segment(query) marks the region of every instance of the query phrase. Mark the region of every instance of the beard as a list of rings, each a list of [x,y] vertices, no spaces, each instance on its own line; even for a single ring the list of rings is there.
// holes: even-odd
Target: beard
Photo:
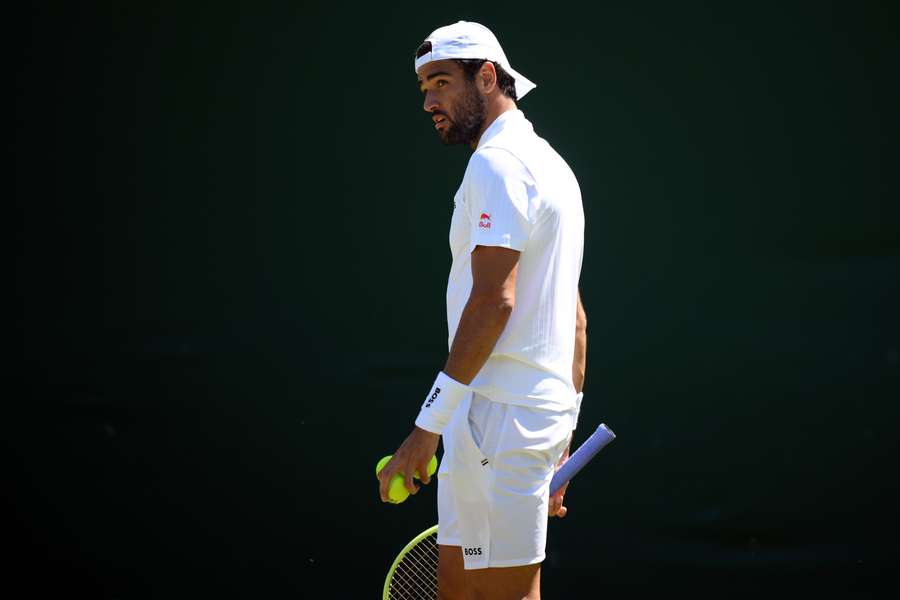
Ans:
[[[441,135],[442,142],[446,145],[464,144],[472,146],[477,139],[485,122],[487,109],[485,100],[479,93],[474,83],[467,83],[465,94],[461,97],[452,119],[445,114],[450,122],[447,128]]]

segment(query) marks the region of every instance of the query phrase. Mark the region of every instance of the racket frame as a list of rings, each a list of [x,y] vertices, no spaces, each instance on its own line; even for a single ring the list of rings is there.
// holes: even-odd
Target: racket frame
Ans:
[[[551,483],[551,495],[566,483],[572,479],[593,459],[595,455],[616,437],[614,432],[605,424],[601,423],[587,440],[583,442],[555,474]],[[398,565],[409,552],[423,540],[429,536],[436,533],[439,525],[433,525],[416,536],[400,551],[393,562],[385,579],[383,590],[383,600],[390,600],[389,595],[391,581]]]
[[[435,524],[417,535],[400,551],[393,562],[385,579],[383,590],[383,600],[389,600],[390,585],[397,567],[405,556],[416,546],[423,540],[431,535],[436,533],[439,525]]]

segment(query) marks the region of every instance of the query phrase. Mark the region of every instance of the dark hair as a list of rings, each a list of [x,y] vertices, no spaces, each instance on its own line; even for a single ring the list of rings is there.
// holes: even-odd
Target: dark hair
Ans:
[[[416,60],[422,56],[427,53],[432,51],[432,45],[430,41],[424,41],[417,50],[415,56]]]
[[[498,87],[503,94],[515,101],[517,100],[517,96],[514,78],[495,62],[491,61],[494,65],[497,76],[497,83]],[[456,63],[460,65],[468,82],[474,81],[476,75],[482,66],[488,60],[484,59],[454,59]],[[430,41],[425,41],[416,51],[416,58],[420,57],[432,50],[432,45]]]
[[[510,75],[497,63],[490,61],[494,65],[497,77],[497,86],[503,94],[515,101],[517,97],[514,78]],[[467,80],[474,81],[475,77],[480,70],[483,64],[488,61],[481,59],[453,59],[460,65],[464,72]]]

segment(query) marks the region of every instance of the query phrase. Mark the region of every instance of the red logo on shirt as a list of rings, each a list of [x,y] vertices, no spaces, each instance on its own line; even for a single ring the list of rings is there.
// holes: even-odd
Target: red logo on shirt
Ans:
[[[491,229],[491,219],[490,215],[486,213],[482,213],[480,217],[479,226],[481,228]]]

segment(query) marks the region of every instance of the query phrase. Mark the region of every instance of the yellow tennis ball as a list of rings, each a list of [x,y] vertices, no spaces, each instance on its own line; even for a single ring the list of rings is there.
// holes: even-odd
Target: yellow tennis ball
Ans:
[[[388,495],[390,502],[397,504],[403,502],[409,497],[410,493],[406,488],[405,483],[405,478],[402,473],[397,473],[392,479],[389,485],[389,491]],[[378,461],[375,471],[376,477],[393,456],[388,454]],[[428,465],[428,470],[429,476],[433,476],[437,469],[438,463],[436,456],[433,455]],[[415,471],[414,477],[419,479],[419,472]]]
[[[393,456],[388,454],[378,461],[375,471],[376,477]],[[438,459],[433,455],[428,465],[428,472],[430,478],[436,472],[438,465]],[[418,470],[413,474],[416,479],[421,478]]]
[[[378,461],[375,471],[376,477],[384,467],[389,461],[392,457],[392,455],[387,455]]]
[[[428,473],[429,477],[433,475],[437,471],[438,462],[436,456],[432,456],[431,460],[429,461],[428,468]],[[415,479],[419,479],[420,478],[418,470],[414,474]]]
[[[390,502],[397,504],[397,503],[401,503],[409,497],[410,493],[405,486],[405,478],[401,475],[397,474],[391,481],[389,487],[389,493],[388,495]]]

